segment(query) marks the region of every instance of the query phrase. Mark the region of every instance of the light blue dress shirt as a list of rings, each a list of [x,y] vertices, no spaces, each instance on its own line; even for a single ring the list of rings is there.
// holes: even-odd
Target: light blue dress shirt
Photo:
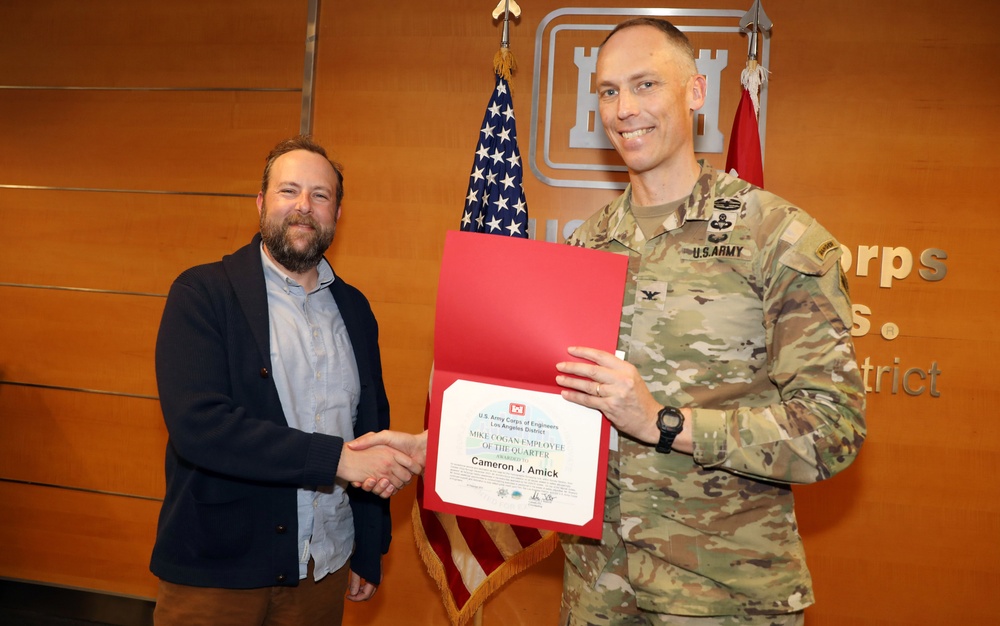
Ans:
[[[333,270],[324,258],[318,266],[319,278],[317,287],[310,294],[270,259],[262,247],[261,254],[266,281],[270,327],[270,352],[274,380],[286,419],[290,426],[306,432],[317,432],[341,437],[346,442],[353,440],[360,390],[360,380],[351,342],[341,315],[329,287],[335,279]],[[354,536],[353,519],[344,482],[339,480],[333,485],[318,485],[298,489],[298,505],[300,580],[306,577],[309,558],[314,558],[314,579],[318,580],[343,566],[353,552]]]

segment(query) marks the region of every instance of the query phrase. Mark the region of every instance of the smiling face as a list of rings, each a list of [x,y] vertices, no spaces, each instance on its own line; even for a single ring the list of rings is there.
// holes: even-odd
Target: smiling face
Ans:
[[[278,264],[294,275],[313,271],[332,242],[341,210],[337,202],[338,178],[330,162],[324,156],[305,150],[294,150],[278,157],[271,167],[267,188],[258,195],[257,204],[260,217],[260,229],[266,252]]]
[[[600,116],[608,137],[628,168],[631,179],[656,172],[669,177],[691,169],[694,161],[692,112],[704,104],[705,78],[698,75],[690,55],[668,39],[665,33],[652,26],[640,25],[625,28],[611,35],[599,52],[596,69],[596,76]]]

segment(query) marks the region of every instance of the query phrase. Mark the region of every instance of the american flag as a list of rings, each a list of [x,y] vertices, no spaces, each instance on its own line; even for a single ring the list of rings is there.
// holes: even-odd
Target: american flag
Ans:
[[[468,624],[485,601],[513,576],[540,561],[552,553],[558,542],[556,533],[536,529],[480,520],[430,511],[423,507],[423,481],[418,481],[416,502],[412,514],[415,541],[428,572],[437,583],[451,623],[456,626]],[[472,168],[460,230],[526,238],[528,214],[522,186],[522,168],[516,136],[514,110],[508,81],[498,74],[495,88],[487,107]],[[425,425],[427,421],[428,403],[425,407]]]
[[[517,143],[513,103],[508,82],[502,76],[496,75],[496,85],[487,107],[471,172],[466,200],[460,228],[464,231],[506,235],[526,238],[528,217],[526,204],[522,186],[522,170],[520,153]]]

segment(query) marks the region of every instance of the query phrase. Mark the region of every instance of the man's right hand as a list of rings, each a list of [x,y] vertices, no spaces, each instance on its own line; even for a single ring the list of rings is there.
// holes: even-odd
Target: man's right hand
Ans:
[[[384,445],[378,445],[358,450],[345,445],[342,450],[340,461],[337,470],[337,477],[356,485],[365,484],[382,484],[384,487],[381,493],[375,492],[383,497],[387,497],[410,482],[414,474],[419,474],[422,470],[422,466],[404,453],[394,448]]]
[[[346,445],[345,449],[360,451],[388,445],[397,450],[412,460],[416,465],[416,470],[412,473],[421,474],[426,461],[427,431],[415,435],[398,431],[384,430],[379,432],[368,433]],[[378,479],[370,478],[363,481],[352,482],[353,486],[372,492],[384,498],[391,496],[399,488],[386,478]],[[412,471],[414,466],[408,466]]]

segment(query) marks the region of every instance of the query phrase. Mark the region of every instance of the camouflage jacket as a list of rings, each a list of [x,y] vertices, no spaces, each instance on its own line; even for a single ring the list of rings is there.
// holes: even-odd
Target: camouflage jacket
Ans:
[[[702,173],[687,201],[647,240],[630,211],[630,188],[580,226],[567,243],[629,255],[629,264],[618,347],[637,368],[657,402],[693,410],[694,454],[659,454],[651,447],[623,436],[611,457],[603,541],[564,537],[568,560],[589,580],[596,581],[614,548],[624,541],[629,577],[642,609],[689,616],[782,613],[800,610],[813,602],[811,583],[795,518],[790,483],[810,483],[830,477],[852,463],[865,437],[864,390],[850,335],[852,314],[837,241],[809,215],[778,197],[702,163]]]

